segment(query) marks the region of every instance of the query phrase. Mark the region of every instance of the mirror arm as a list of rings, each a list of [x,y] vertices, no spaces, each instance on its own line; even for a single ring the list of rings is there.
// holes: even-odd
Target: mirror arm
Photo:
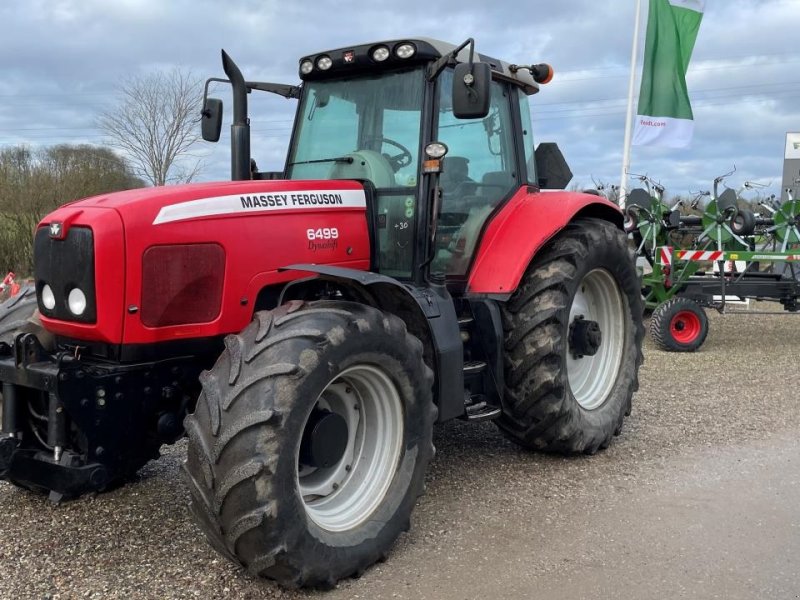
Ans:
[[[203,100],[203,106],[205,106],[207,102],[208,96],[209,86],[211,82],[230,83],[230,81],[226,79],[216,78],[210,78],[205,81]],[[209,116],[204,108],[201,112],[202,116]]]
[[[248,92],[254,90],[270,92],[279,95],[288,99],[299,99],[301,94],[300,87],[287,84],[280,84],[261,82],[245,82]],[[205,81],[203,100],[204,106],[208,96],[210,83],[217,82],[227,84],[231,83],[229,79],[217,78],[210,78]]]
[[[439,58],[436,62],[431,65],[428,76],[428,81],[434,81],[448,64],[456,59],[459,53],[468,45],[470,46],[469,61],[470,66],[474,61],[474,47],[475,45],[473,37],[468,39],[452,51]]]
[[[288,99],[300,99],[300,87],[287,84],[281,84],[265,82],[244,82],[249,91],[255,90],[268,92],[276,94]]]

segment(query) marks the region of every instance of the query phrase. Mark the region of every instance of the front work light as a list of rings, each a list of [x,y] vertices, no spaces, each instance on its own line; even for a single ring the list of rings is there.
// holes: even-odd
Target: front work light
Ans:
[[[374,48],[371,54],[374,61],[379,62],[383,62],[389,57],[390,53],[389,49],[385,46],[379,46]]]
[[[317,58],[316,65],[319,70],[325,71],[331,68],[332,64],[332,60],[328,55],[324,55]]]
[[[313,64],[311,60],[303,60],[300,65],[300,73],[304,75],[310,74],[313,69]]]
[[[438,142],[431,142],[426,146],[424,150],[427,157],[434,159],[441,159],[446,155],[448,151],[448,147],[444,143]]]
[[[423,173],[440,173],[442,170],[442,159],[448,153],[448,148],[444,143],[438,142],[432,142],[425,146],[424,150],[427,160],[423,160],[422,169]]]
[[[395,48],[395,53],[398,58],[405,59],[412,57],[415,53],[416,49],[414,45],[410,43],[402,43]]]

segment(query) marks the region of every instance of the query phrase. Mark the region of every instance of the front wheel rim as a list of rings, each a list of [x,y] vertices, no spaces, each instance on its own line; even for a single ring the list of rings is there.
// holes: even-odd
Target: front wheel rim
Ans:
[[[568,382],[574,398],[583,409],[592,410],[604,404],[616,383],[622,360],[626,332],[628,328],[622,294],[619,286],[613,275],[607,270],[598,268],[591,271],[585,275],[577,289],[570,308],[569,320],[570,324],[577,318],[595,321],[599,326],[603,340],[593,356],[573,356],[568,347],[566,359]]]
[[[301,464],[298,449],[297,454],[297,485],[307,516],[323,529],[334,532],[350,530],[364,522],[375,512],[388,491],[399,463],[404,435],[404,413],[402,399],[395,383],[383,369],[375,365],[363,364],[348,368],[327,384],[314,406],[339,414],[347,424],[347,443],[342,457],[330,468],[316,468]]]

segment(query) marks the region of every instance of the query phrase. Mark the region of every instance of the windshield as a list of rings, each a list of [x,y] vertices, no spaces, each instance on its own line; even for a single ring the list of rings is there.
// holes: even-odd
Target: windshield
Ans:
[[[299,113],[300,121],[287,166],[287,177],[291,179],[368,179],[379,189],[416,186],[424,85],[423,70],[417,69],[344,79],[307,83]]]

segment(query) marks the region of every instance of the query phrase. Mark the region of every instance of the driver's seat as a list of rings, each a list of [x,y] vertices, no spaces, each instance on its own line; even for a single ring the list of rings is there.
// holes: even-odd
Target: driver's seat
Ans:
[[[396,184],[394,172],[388,160],[381,153],[371,150],[357,150],[346,155],[347,158],[351,158],[353,162],[337,162],[332,166],[328,176],[329,179],[369,180],[378,189],[395,188]]]

